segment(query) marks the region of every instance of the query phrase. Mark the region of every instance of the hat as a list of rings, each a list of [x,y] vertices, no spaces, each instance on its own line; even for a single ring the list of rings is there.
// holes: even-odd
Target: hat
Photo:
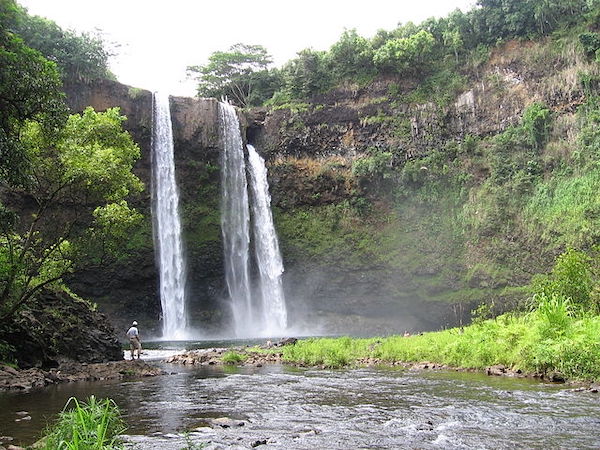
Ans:
[[[139,325],[138,324],[137,321],[133,321],[132,325],[135,326]]]

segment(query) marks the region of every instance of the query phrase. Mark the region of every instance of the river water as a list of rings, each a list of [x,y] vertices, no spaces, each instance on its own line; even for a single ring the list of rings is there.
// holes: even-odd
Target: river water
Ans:
[[[444,371],[417,371],[402,369],[382,369],[328,370],[300,369],[277,365],[261,367],[220,367],[210,366],[194,368],[164,365],[172,374],[143,380],[64,384],[26,393],[0,393],[0,434],[16,437],[14,443],[29,444],[37,438],[45,425],[63,406],[70,396],[84,398],[90,395],[113,398],[121,408],[129,428],[125,437],[128,447],[142,449],[170,449],[193,448],[193,444],[207,444],[207,448],[249,448],[258,441],[266,441],[268,447],[293,449],[405,448],[598,448],[600,444],[600,406],[598,394],[571,391],[568,387],[521,379],[494,378],[479,374]],[[210,418],[227,417],[242,421],[245,425],[214,429],[207,426]],[[32,420],[16,422],[18,411],[27,411]]]

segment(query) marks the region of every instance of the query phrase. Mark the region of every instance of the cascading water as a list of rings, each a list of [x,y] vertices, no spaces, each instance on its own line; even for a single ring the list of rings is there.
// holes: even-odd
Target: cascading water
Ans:
[[[155,247],[157,251],[160,276],[160,296],[162,309],[163,329],[163,339],[184,339],[187,333],[187,320],[185,300],[185,282],[186,278],[181,235],[181,227],[179,215],[179,197],[175,179],[174,154],[172,128],[168,95],[155,93],[153,99],[153,112],[154,122],[152,140],[153,199],[152,203]]]
[[[253,229],[254,243],[259,274],[259,284],[262,301],[263,322],[266,334],[272,336],[281,334],[287,328],[287,313],[283,289],[282,278],[284,267],[274,226],[271,208],[271,201],[267,177],[267,171],[264,161],[252,145],[247,145],[252,195]]]
[[[250,218],[247,177],[243,143],[236,111],[231,105],[221,102],[219,106],[219,111],[224,149],[222,154],[221,211],[221,223],[224,249],[226,280],[231,302],[236,337],[271,336],[281,335],[285,331],[287,324],[287,314],[282,284],[283,265],[270,207],[266,168],[264,162],[252,146],[248,146],[253,218],[253,234],[259,278],[258,282],[260,295],[252,295],[249,278]]]
[[[235,332],[238,337],[244,337],[252,335],[256,324],[250,289],[248,265],[250,236],[249,231],[250,222],[245,161],[239,123],[234,107],[222,101],[219,105],[220,126],[224,149],[221,158],[221,226],[223,239],[226,282],[231,302]]]

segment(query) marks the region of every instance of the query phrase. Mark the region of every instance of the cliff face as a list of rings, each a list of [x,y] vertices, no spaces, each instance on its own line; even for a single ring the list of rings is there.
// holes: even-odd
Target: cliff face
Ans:
[[[576,149],[576,109],[586,98],[575,72],[598,70],[583,58],[553,51],[546,43],[528,45],[511,42],[493,52],[487,64],[463,74],[460,88],[449,91],[442,81],[423,94],[417,80],[379,79],[365,87],[347,86],[317,98],[282,109],[244,111],[242,118],[244,136],[267,160],[275,220],[286,267],[284,282],[291,320],[298,332],[367,334],[426,330],[467,321],[470,309],[483,301],[501,304],[523,298],[521,287],[535,274],[546,269],[567,240],[545,237],[539,227],[542,219],[532,206],[537,187],[553,177],[552,169]],[[218,333],[228,321],[219,214],[220,151],[218,105],[214,99],[171,98],[171,108],[175,145],[176,174],[180,192],[188,277],[189,303],[193,324],[209,333]],[[150,155],[152,94],[106,81],[92,86],[69,86],[68,99],[74,111],[90,105],[99,110],[118,105],[129,120],[124,125],[142,149],[142,157],[135,169],[148,188],[134,203],[148,218],[140,244],[127,260],[106,268],[104,273],[83,274],[70,281],[77,293],[98,303],[116,325],[122,328],[134,317],[143,322],[143,328],[159,334],[158,284],[152,247],[150,212]],[[545,142],[533,148],[521,134],[528,132],[521,116],[536,101],[549,110],[553,123],[545,128]]]
[[[151,163],[152,117],[152,93],[106,80],[89,85],[66,86],[68,104],[73,112],[79,112],[89,105],[99,112],[116,106],[127,119],[123,125],[141,149],[141,157],[133,170],[145,185],[145,191],[130,202],[146,217],[138,236],[132,237],[127,257],[111,264],[102,271],[79,272],[68,281],[77,294],[96,302],[117,328],[123,331],[134,318],[140,323],[146,337],[160,335],[160,299],[158,295],[159,282],[152,242],[151,193],[152,176]],[[181,208],[187,264],[189,308],[194,322],[202,322],[205,330],[208,324],[215,329],[219,328],[222,308],[218,301],[223,298],[223,281],[218,204],[219,160],[218,113],[217,101],[213,99],[196,99],[171,97],[171,109],[174,138],[177,182],[181,193]]]

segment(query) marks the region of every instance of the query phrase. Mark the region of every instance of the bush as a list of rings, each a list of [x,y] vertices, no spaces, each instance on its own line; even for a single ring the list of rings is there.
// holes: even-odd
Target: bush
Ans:
[[[232,350],[225,352],[222,357],[222,361],[227,364],[231,364],[233,365],[242,363],[246,360],[246,356]]]
[[[597,312],[599,306],[592,299],[593,282],[591,268],[591,258],[582,252],[570,248],[557,258],[555,265],[551,273],[547,275],[535,277],[532,282],[532,289],[534,296],[541,300],[543,304],[552,299],[555,303],[557,300],[552,298],[556,296],[561,298],[563,302],[569,300],[578,308],[583,311],[590,311]]]
[[[357,177],[364,178],[371,178],[378,177],[385,178],[390,174],[391,170],[392,153],[376,150],[372,150],[370,156],[363,157],[354,161],[352,165],[352,174]]]
[[[48,430],[43,441],[43,448],[49,450],[85,450],[89,449],[102,450],[108,450],[122,448],[118,441],[118,436],[126,429],[120,415],[119,408],[113,400],[109,399],[96,400],[95,396],[90,396],[86,403],[80,403],[75,397],[71,397],[60,414],[58,422]]]

